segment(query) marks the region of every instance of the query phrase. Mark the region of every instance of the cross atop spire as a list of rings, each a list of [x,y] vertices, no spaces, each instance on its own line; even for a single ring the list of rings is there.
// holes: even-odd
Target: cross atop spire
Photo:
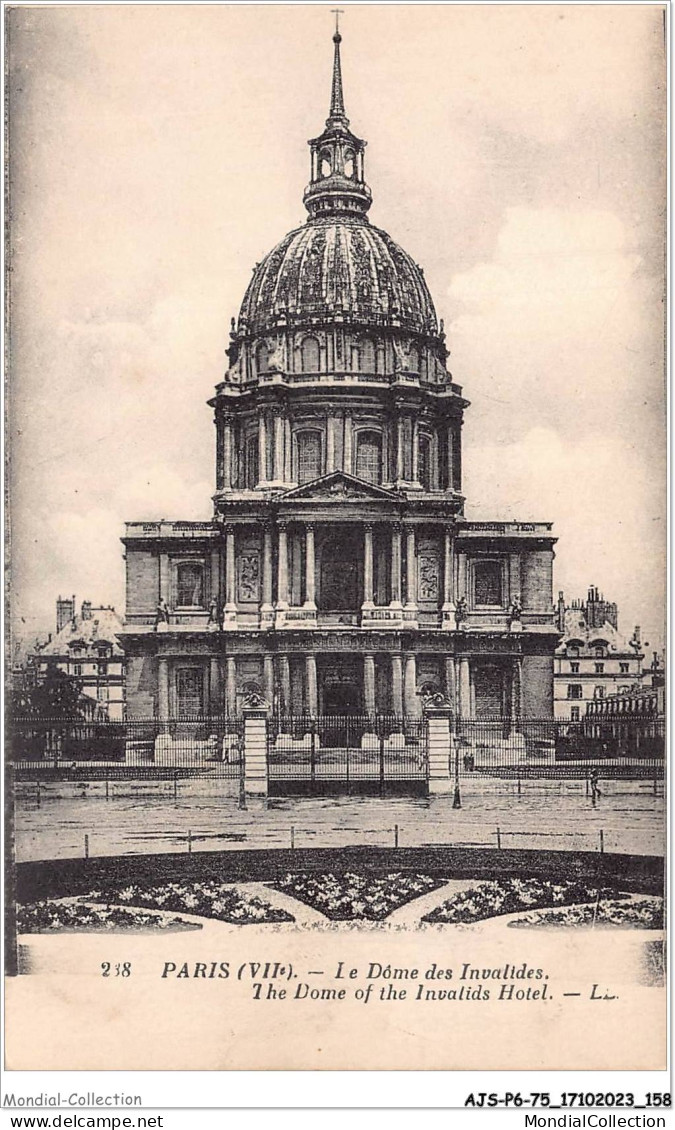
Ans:
[[[334,49],[334,57],[330,108],[329,115],[329,120],[338,119],[346,121],[342,83],[340,50],[341,36],[339,32],[339,15],[344,13],[339,9],[332,10],[336,18],[335,32],[333,37]]]
[[[364,178],[364,151],[366,143],[351,133],[345,111],[341,71],[339,19],[342,9],[333,9],[336,20],[333,38],[334,50],[330,111],[323,133],[318,137],[310,140],[311,158],[310,183],[305,191],[304,201],[311,219],[342,213],[346,213],[364,220],[371,203],[371,194]]]

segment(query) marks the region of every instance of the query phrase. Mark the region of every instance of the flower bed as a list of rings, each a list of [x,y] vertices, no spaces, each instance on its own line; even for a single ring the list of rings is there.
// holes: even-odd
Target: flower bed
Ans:
[[[509,927],[523,928],[534,927],[582,927],[587,926],[634,928],[652,930],[659,930],[664,928],[663,899],[651,896],[618,902],[615,898],[598,904],[594,919],[595,905],[575,905],[562,908],[531,912],[509,923]]]
[[[394,910],[412,900],[444,884],[446,879],[437,879],[424,875],[408,875],[397,873],[380,876],[350,873],[339,875],[331,873],[289,873],[271,885],[281,891],[294,897],[325,914],[330,920],[341,921],[362,919],[376,921],[383,920]]]
[[[88,897],[91,901],[120,904],[183,913],[220,920],[235,924],[294,922],[294,917],[258,898],[244,895],[231,886],[213,881],[185,884],[171,882],[157,886],[145,886],[134,884],[121,888],[92,892]]]
[[[576,903],[594,902],[597,896],[597,888],[591,888],[579,882],[566,882],[556,883],[548,880],[508,878],[500,880],[478,882],[476,887],[460,892],[426,915],[421,921],[429,923],[470,923],[519,911],[560,906]],[[601,897],[617,899],[624,897],[611,890],[601,890]]]
[[[137,909],[106,905],[96,906],[78,899],[66,902],[48,900],[17,907],[17,933],[33,933],[139,931],[171,931],[201,929],[200,925],[187,922],[181,918]]]

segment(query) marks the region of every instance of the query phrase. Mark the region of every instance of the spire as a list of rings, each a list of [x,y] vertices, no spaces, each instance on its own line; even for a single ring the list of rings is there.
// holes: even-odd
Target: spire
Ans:
[[[334,51],[330,109],[323,134],[309,141],[311,152],[311,168],[310,183],[305,191],[304,202],[311,218],[345,212],[364,218],[370,206],[371,194],[364,178],[364,151],[366,143],[351,133],[345,112],[341,69],[339,19],[342,10],[335,9],[336,25],[333,37]]]
[[[333,10],[336,18],[335,32],[333,37],[334,49],[334,57],[329,121],[337,119],[347,122],[345,112],[342,81],[340,50],[341,36],[339,32],[339,15],[344,13],[340,9]]]

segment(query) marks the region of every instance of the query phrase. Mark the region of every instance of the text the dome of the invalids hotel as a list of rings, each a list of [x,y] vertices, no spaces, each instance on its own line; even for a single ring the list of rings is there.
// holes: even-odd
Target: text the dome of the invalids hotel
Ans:
[[[372,195],[365,178],[365,143],[352,132],[344,107],[339,35],[336,31],[329,116],[320,135],[310,141],[310,177],[303,196],[308,217],[257,264],[230,333],[227,370],[212,400],[216,431],[216,488],[211,522],[131,522],[126,530],[127,606],[123,643],[127,656],[127,703],[130,718],[239,713],[252,690],[280,714],[420,714],[423,693],[440,691],[458,714],[469,717],[551,717],[553,654],[557,640],[552,605],[553,541],[550,523],[468,522],[462,492],[461,426],[468,403],[447,368],[448,348],[422,269],[390,236],[370,221]]]

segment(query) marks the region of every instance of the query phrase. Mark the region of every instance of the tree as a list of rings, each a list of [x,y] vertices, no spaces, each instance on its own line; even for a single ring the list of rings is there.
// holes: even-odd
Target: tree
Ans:
[[[43,678],[31,685],[27,680],[22,688],[15,689],[10,697],[10,713],[16,716],[38,720],[60,720],[79,719],[84,717],[81,700],[82,696],[82,685],[81,681],[67,674],[55,666],[49,666]]]

